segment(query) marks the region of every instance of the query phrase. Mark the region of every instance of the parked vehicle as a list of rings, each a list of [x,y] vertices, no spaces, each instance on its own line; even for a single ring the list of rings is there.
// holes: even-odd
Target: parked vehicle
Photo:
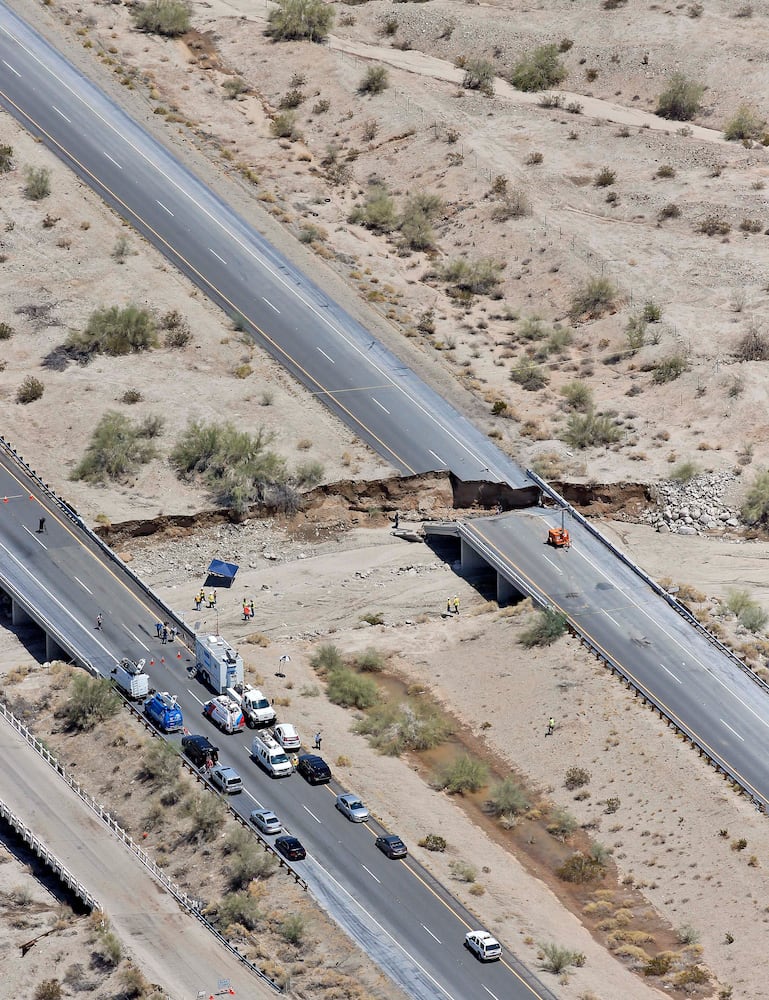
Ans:
[[[311,784],[315,785],[324,783],[328,783],[331,779],[331,772],[329,767],[321,757],[313,754],[304,754],[299,756],[296,770]]]
[[[237,683],[226,690],[227,695],[241,707],[248,726],[254,728],[271,724],[276,721],[276,714],[270,702],[259,689],[243,683]]]
[[[149,695],[149,676],[144,672],[145,662],[144,658],[136,662],[124,657],[111,671],[111,675],[119,689],[131,700],[141,700]]]
[[[251,753],[254,760],[272,777],[280,777],[292,775],[293,770],[290,760],[280,745],[268,734],[253,736]]]
[[[209,775],[210,780],[212,784],[225,794],[235,794],[240,793],[243,789],[243,785],[241,777],[236,770],[228,766],[217,766],[212,769]]]
[[[369,818],[369,812],[357,795],[350,793],[345,793],[337,796],[335,805],[337,809],[351,821],[358,823],[366,822]]]
[[[156,692],[144,706],[144,714],[162,731],[168,733],[183,730],[183,718],[181,710],[178,708],[176,696],[172,696],[167,692]]]
[[[501,956],[501,945],[492,935],[485,931],[481,930],[469,931],[465,936],[465,946],[476,955],[477,958],[482,961],[489,961],[498,960]]]
[[[292,836],[279,836],[275,842],[275,848],[288,859],[292,861],[302,860],[306,858],[306,850],[298,839]]]
[[[287,751],[299,750],[301,746],[301,742],[297,732],[294,726],[288,723],[282,723],[274,728],[273,733],[275,740]]]
[[[207,702],[203,708],[203,714],[226,733],[230,734],[241,731],[245,728],[245,718],[240,706],[226,695],[220,695]]]
[[[203,768],[209,760],[213,766],[217,764],[219,750],[205,736],[199,735],[187,735],[182,737],[181,743],[182,747],[182,751],[188,758],[193,765],[199,768]]]
[[[388,858],[395,859],[406,857],[408,852],[406,847],[401,838],[396,835],[384,835],[376,838],[375,842],[375,846],[385,854]]]
[[[218,694],[225,692],[228,687],[243,683],[243,660],[237,651],[219,635],[196,636],[196,669],[198,677]]]
[[[283,828],[281,823],[277,816],[269,809],[262,808],[251,811],[249,818],[251,823],[257,827],[262,833],[270,835],[281,833]]]

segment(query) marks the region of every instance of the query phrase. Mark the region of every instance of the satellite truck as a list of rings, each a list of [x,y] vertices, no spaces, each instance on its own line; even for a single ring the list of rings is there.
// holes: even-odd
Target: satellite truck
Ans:
[[[242,656],[220,635],[196,636],[196,670],[198,677],[202,680],[217,694],[224,694],[227,689],[243,683],[244,671]]]
[[[139,700],[145,698],[149,693],[149,676],[144,672],[145,662],[144,658],[136,662],[128,658],[123,658],[111,671],[111,676],[119,689],[131,700]]]

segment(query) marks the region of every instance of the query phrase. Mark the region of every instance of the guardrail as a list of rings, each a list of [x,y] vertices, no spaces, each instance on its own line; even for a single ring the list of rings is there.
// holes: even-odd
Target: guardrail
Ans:
[[[739,667],[756,684],[769,694],[769,685],[759,677],[727,646],[712,633],[673,595],[669,593],[609,539],[594,525],[568,503],[558,492],[531,470],[526,472],[541,490],[546,493],[563,509],[605,546],[660,596],[666,601],[671,608],[692,626],[717,649]]]
[[[639,684],[627,671],[622,664],[601,648],[574,622],[569,618],[569,628],[592,653],[600,659],[649,705],[671,726],[698,750],[718,772],[725,776],[762,811],[769,811],[769,801],[751,787],[735,772],[678,719],[673,717],[648,689]],[[710,640],[713,645],[728,656],[763,689],[769,691],[769,686],[759,678],[730,650],[714,636],[684,607],[578,512],[562,497],[533,471],[527,470],[528,474],[540,489],[553,499],[630,568],[688,622],[696,625],[698,630]],[[532,594],[541,604],[542,597]],[[530,587],[524,589],[531,593]]]
[[[153,860],[114,819],[102,805],[83,789],[45,745],[10,711],[4,703],[0,702],[0,714],[55,771],[151,874],[177,901],[185,910],[193,916],[248,970],[279,993],[284,992],[282,987],[249,960],[211,924],[201,912],[202,902],[191,897],[166,875]]]
[[[88,890],[23,822],[10,808],[7,804],[0,800],[0,817],[8,823],[31,849],[77,897],[92,911],[101,911],[102,907],[98,901]]]

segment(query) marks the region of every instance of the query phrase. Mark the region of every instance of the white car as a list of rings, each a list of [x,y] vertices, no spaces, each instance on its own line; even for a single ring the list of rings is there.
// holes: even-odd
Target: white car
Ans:
[[[482,961],[492,961],[500,959],[501,955],[501,945],[492,935],[485,931],[481,930],[475,930],[467,933],[465,937],[465,946],[476,955],[477,958]]]
[[[366,822],[369,818],[369,812],[357,795],[350,793],[345,793],[337,796],[335,805],[338,810],[352,822]]]
[[[250,821],[263,833],[270,835],[281,833],[283,828],[281,823],[277,816],[269,809],[262,808],[251,811],[250,816]]]
[[[301,746],[301,742],[298,733],[293,725],[285,723],[276,726],[273,731],[274,737],[277,742],[284,750],[291,751],[299,750]]]

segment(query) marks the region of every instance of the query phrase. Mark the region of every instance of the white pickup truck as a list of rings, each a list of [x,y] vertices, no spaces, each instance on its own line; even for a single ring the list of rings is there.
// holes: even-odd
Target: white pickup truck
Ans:
[[[261,690],[244,683],[238,683],[227,689],[226,694],[239,705],[250,728],[255,728],[272,724],[276,721],[276,714],[270,703]]]

